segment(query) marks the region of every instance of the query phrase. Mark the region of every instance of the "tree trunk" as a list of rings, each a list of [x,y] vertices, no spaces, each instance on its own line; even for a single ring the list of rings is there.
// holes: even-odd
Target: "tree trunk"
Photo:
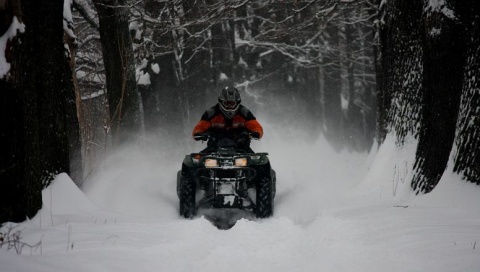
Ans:
[[[99,21],[99,29],[103,55],[103,59],[106,72],[106,82],[109,106],[112,138],[113,145],[118,146],[135,137],[141,130],[141,118],[139,97],[136,84],[134,58],[128,23],[128,12],[125,0],[93,0],[94,4],[97,10]]]
[[[402,1],[398,0],[386,2],[380,9],[380,19],[379,32],[380,52],[378,68],[381,78],[377,94],[378,112],[378,129],[377,140],[382,141],[388,131],[394,131],[399,145],[403,144],[404,138],[408,135],[417,135],[420,122],[421,96],[423,90],[422,79],[423,67],[422,62],[423,50],[421,46],[420,33],[418,27],[420,22],[421,6],[414,1]]]
[[[64,42],[65,46],[68,46],[68,54],[65,62],[65,66],[63,78],[65,78],[66,100],[66,112],[67,128],[66,128],[68,135],[69,145],[70,177],[79,187],[83,182],[82,146],[80,132],[79,119],[83,119],[83,110],[81,104],[81,97],[76,75],[76,68],[75,70],[76,63],[75,59],[76,43],[76,37],[70,34],[69,31],[64,30]],[[73,22],[69,22],[67,26],[73,33]]]
[[[417,193],[421,192],[428,193],[434,188],[440,179],[447,165],[455,136],[456,123],[459,107],[464,65],[465,61],[464,31],[462,26],[439,11],[429,12],[428,8],[424,18],[424,45],[425,52],[423,61],[425,66],[423,75],[424,89],[421,127],[414,168],[415,172],[412,183],[412,187]]]
[[[360,109],[360,113],[361,119],[359,119],[363,140],[364,150],[368,151],[371,148],[375,138],[376,112],[376,84],[377,86],[374,67],[369,64],[375,61],[372,57],[374,54],[372,46],[368,46],[366,45],[375,43],[373,33],[374,32],[373,25],[366,23],[355,26],[356,30],[354,33],[357,46],[353,53],[354,57],[354,85],[356,98],[354,101],[355,105]],[[368,13],[365,9],[361,11],[362,17],[366,17]]]
[[[361,84],[358,80],[358,72],[356,69],[355,52],[361,51],[357,40],[356,40],[354,35],[355,31],[354,26],[347,23],[344,23],[344,32],[346,44],[346,48],[344,64],[346,71],[346,97],[348,100],[348,107],[345,116],[346,117],[345,124],[345,142],[348,150],[360,152],[366,150],[367,142],[365,138],[364,126],[364,116],[365,112],[359,107],[361,99],[361,93],[360,88]],[[353,17],[354,11],[350,10],[345,10],[343,14],[345,22],[346,22],[350,16]]]
[[[454,167],[454,171],[461,174],[467,180],[480,186],[480,46],[480,12],[478,8],[472,16],[473,22],[467,49],[467,61],[463,75],[464,79],[461,98],[459,118],[457,124],[457,131],[455,140]]]
[[[341,101],[341,71],[339,67],[332,67],[335,60],[329,57],[328,55],[336,55],[333,53],[329,53],[324,59],[325,63],[330,64],[329,69],[324,69],[324,81],[323,102],[322,109],[323,107],[324,124],[323,128],[325,137],[336,150],[341,150],[343,147],[344,139],[340,137],[343,136],[342,128],[343,126],[343,115]],[[338,31],[338,27],[333,25],[330,29],[332,34],[329,42],[333,45],[339,45]]]
[[[8,81],[2,80],[2,85],[6,87],[6,95],[1,95],[2,123],[7,126],[2,135],[2,143],[7,144],[1,153],[1,167],[0,176],[2,192],[6,192],[1,199],[0,222],[11,221],[23,221],[27,217],[33,217],[41,207],[41,190],[60,172],[69,172],[69,149],[66,114],[68,110],[67,99],[67,93],[74,90],[67,89],[65,65],[66,61],[63,40],[63,1],[58,0],[46,1],[22,1],[20,18],[25,25],[25,31],[21,36],[21,42],[14,43],[15,53],[11,71],[11,76]]]

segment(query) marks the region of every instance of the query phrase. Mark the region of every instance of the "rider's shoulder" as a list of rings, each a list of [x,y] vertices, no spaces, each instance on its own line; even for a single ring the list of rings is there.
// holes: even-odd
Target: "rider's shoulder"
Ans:
[[[252,112],[247,107],[243,105],[240,105],[239,112],[244,118],[250,119],[254,119],[256,117],[254,117]]]
[[[210,120],[215,116],[220,113],[220,109],[219,109],[218,105],[215,105],[205,111],[202,117],[203,120]]]
[[[240,105],[239,111],[243,116],[247,116],[250,112],[250,111],[246,106],[242,105]]]
[[[211,118],[216,114],[217,110],[216,111],[215,106],[212,107],[208,109],[207,109],[206,113],[209,118]]]

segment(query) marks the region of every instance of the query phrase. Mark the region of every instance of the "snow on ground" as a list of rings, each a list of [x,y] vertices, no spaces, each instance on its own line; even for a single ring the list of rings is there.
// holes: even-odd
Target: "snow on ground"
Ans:
[[[178,216],[175,177],[183,156],[183,151],[173,151],[165,144],[135,145],[113,155],[80,191],[66,174],[59,175],[50,187],[43,191],[43,208],[35,218],[20,224],[7,223],[1,230],[11,238],[15,232],[20,236],[20,242],[11,244],[11,249],[5,241],[0,250],[0,271],[44,272],[59,271],[230,271],[406,271],[480,271],[480,219],[480,187],[465,183],[454,175],[446,175],[431,194],[414,197],[405,181],[411,173],[412,154],[416,143],[411,141],[402,149],[397,148],[391,138],[371,154],[335,153],[323,139],[286,141],[289,137],[270,132],[262,141],[251,144],[255,151],[269,151],[272,164],[277,172],[277,194],[275,215],[270,219],[251,221],[243,219],[229,230],[219,230],[204,218],[185,220]],[[201,149],[201,143],[194,143],[194,151]],[[14,245],[20,246],[25,243],[19,255]]]

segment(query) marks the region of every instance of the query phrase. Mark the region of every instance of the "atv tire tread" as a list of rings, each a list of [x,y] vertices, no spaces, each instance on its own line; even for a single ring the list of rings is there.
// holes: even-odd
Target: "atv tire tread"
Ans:
[[[257,193],[255,211],[255,215],[259,218],[267,218],[273,215],[274,200],[273,193],[273,183],[270,178],[264,177],[266,178],[261,179],[257,185]]]
[[[181,182],[179,195],[180,199],[180,204],[179,211],[181,216],[185,218],[193,218],[196,214],[196,205],[195,201],[196,189],[195,182],[193,182],[187,179],[186,179]]]

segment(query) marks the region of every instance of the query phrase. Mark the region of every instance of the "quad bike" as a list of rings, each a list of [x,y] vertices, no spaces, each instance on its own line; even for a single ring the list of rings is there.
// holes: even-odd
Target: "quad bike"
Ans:
[[[186,155],[181,168],[177,175],[177,194],[179,198],[179,214],[185,218],[194,218],[199,210],[210,209],[219,210],[236,209],[249,213],[258,218],[266,218],[272,216],[274,211],[274,200],[276,188],[276,180],[275,171],[271,168],[267,153],[250,153],[237,147],[236,142],[228,138],[217,140],[211,136],[207,135],[209,141],[215,142],[214,148],[207,151]]]

